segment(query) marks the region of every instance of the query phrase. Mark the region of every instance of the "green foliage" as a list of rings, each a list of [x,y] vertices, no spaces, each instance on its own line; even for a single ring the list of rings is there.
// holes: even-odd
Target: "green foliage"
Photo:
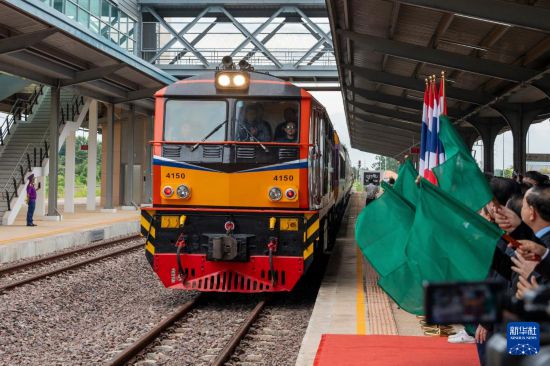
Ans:
[[[88,151],[84,150],[81,150],[81,146],[89,144],[86,136],[76,136],[75,159],[75,197],[86,197],[87,193],[87,175]],[[58,191],[60,196],[64,195],[65,175],[65,167],[66,153],[65,146],[64,144],[59,153]],[[95,183],[96,181],[96,195],[99,195],[101,180],[101,142],[98,142],[97,147],[97,161]]]
[[[376,156],[375,157],[375,161],[372,165],[372,169],[377,170],[388,170],[396,172],[398,171],[399,165],[398,161],[392,158],[384,156],[378,155]]]

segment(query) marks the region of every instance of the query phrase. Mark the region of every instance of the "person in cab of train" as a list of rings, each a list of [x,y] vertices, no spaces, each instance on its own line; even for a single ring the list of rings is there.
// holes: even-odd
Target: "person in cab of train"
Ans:
[[[276,142],[289,143],[293,143],[297,142],[297,124],[294,122],[289,122],[285,123],[282,129],[283,133],[282,135],[275,139]]]
[[[261,117],[261,112],[260,107],[256,104],[248,104],[245,108],[244,118],[239,121],[237,136],[238,141],[255,141],[266,142],[271,141],[271,128],[268,122],[264,121]]]

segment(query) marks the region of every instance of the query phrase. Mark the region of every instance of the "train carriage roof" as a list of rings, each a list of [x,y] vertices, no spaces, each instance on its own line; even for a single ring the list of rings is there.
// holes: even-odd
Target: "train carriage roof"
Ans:
[[[310,99],[311,95],[307,91],[288,82],[267,74],[256,72],[249,72],[250,80],[250,85],[247,90],[237,91],[217,90],[214,83],[215,71],[210,71],[179,81],[160,90],[154,95],[157,97],[183,97],[185,96],[198,97],[219,96],[224,97],[270,97],[293,98],[305,97]]]

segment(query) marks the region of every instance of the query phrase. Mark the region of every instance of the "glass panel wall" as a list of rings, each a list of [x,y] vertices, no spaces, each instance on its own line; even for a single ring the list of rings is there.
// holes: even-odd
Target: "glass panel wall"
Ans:
[[[135,35],[136,21],[118,8],[116,5],[106,0],[40,0],[45,3],[74,20],[86,28],[132,53],[134,53],[136,42]]]

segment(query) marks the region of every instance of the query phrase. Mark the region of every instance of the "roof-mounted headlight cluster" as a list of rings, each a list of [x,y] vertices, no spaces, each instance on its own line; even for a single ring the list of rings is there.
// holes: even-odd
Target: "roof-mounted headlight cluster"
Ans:
[[[215,76],[215,83],[217,89],[230,90],[243,90],[248,89],[250,77],[248,72],[244,71],[233,71],[226,70],[222,71],[218,71]]]

